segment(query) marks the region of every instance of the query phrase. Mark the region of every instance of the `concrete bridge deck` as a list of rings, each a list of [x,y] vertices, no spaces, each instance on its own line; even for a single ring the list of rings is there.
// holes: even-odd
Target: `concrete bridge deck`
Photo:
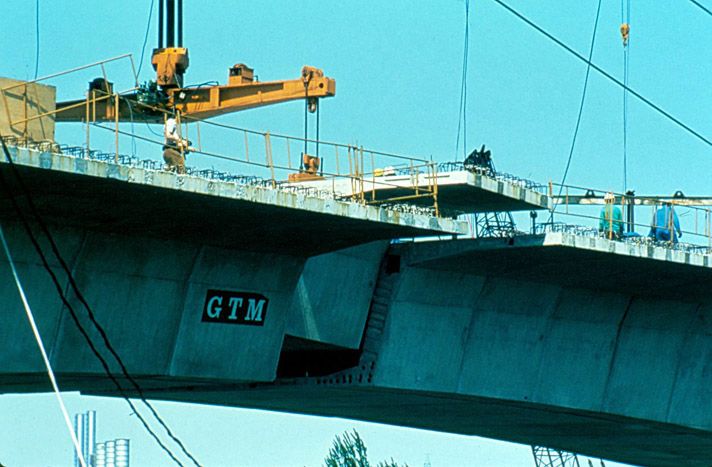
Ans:
[[[422,192],[430,187],[435,179],[438,187],[438,203],[443,214],[454,216],[465,213],[538,210],[551,208],[551,201],[548,196],[529,187],[525,180],[509,180],[495,176],[463,170],[446,172],[439,172],[434,176],[423,173],[413,174],[398,174],[364,178],[363,190],[367,199],[382,200],[386,198],[406,197],[413,194],[414,187],[418,187]],[[344,178],[335,180],[320,180],[300,183],[307,186],[332,189],[342,196],[350,196],[354,194],[357,187],[360,191],[360,186],[356,187],[350,180]],[[415,198],[404,202],[424,206],[432,203],[431,198]]]
[[[699,252],[678,250],[648,242],[630,243],[563,232],[553,232],[539,235],[527,235],[510,238],[494,238],[463,242],[424,242],[412,250],[418,252],[412,264],[423,268],[481,275],[495,275],[499,277],[558,285],[565,287],[583,288],[653,297],[676,299],[690,301],[709,300],[712,296],[712,255]]]
[[[216,246],[236,246],[243,249],[310,256],[380,239],[466,232],[466,223],[454,220],[337,200],[264,186],[180,175],[169,172],[12,147],[11,154],[43,218],[49,223],[111,233],[116,232],[162,238],[167,237],[189,242],[197,241]],[[23,191],[15,179],[3,154],[0,158],[0,170],[19,200],[24,201]],[[13,219],[14,213],[4,193],[0,193],[0,216]]]
[[[152,175],[104,163],[86,162],[86,170],[98,170],[97,176],[78,173],[79,160],[19,150],[16,156],[29,183],[80,288],[126,364],[151,397],[355,418],[550,446],[599,457],[647,465],[709,465],[712,454],[712,299],[705,287],[710,278],[710,256],[562,234],[506,239],[460,240],[389,245],[387,241],[363,243],[375,237],[437,230],[428,216],[404,218],[375,207],[335,203],[320,213],[308,196],[259,187],[238,188],[164,173]],[[89,393],[116,394],[58,297],[20,225],[3,199],[0,217],[61,386]],[[14,344],[0,351],[0,392],[48,391],[45,374],[4,257],[0,259],[0,294],[4,319],[0,339]],[[257,324],[205,320],[213,290],[260,294],[268,300]],[[269,222],[264,210],[284,225],[276,234],[265,228],[242,228],[241,213],[254,222]],[[92,338],[99,340],[75,296],[69,297]],[[305,224],[326,217],[336,218],[326,231]],[[52,260],[64,291],[69,289],[66,276]],[[0,164],[0,174],[10,180],[7,164]],[[187,228],[192,218],[208,224]],[[183,216],[175,206],[190,206]],[[27,207],[20,190],[16,199]]]

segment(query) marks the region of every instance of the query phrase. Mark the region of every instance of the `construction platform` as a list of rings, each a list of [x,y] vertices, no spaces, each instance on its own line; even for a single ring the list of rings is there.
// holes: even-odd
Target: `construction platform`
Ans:
[[[299,185],[332,190],[342,197],[358,196],[362,191],[367,202],[386,202],[390,199],[402,198],[407,203],[422,206],[433,203],[430,197],[412,197],[415,187],[419,188],[423,193],[432,188],[433,184],[437,182],[437,199],[440,212],[448,217],[469,213],[536,210],[550,209],[551,201],[548,196],[534,189],[532,183],[526,180],[463,170],[447,171],[438,171],[434,176],[418,172],[410,173],[406,170],[402,170],[398,174],[374,176],[364,176],[362,185],[346,178],[300,182]]]
[[[139,234],[145,236],[199,242],[208,245],[309,256],[380,239],[466,233],[468,227],[462,221],[324,197],[295,188],[274,186],[270,180],[243,182],[237,176],[233,182],[127,165],[17,147],[9,147],[11,156],[42,218],[50,224],[79,227],[108,233]],[[0,160],[0,172],[22,204],[27,209],[22,189],[4,155]],[[5,194],[0,194],[0,216],[16,218],[15,213]]]

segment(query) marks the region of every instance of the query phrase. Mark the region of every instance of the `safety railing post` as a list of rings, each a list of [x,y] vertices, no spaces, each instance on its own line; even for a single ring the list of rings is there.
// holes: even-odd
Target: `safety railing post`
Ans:
[[[567,186],[565,187],[566,191],[565,200],[565,204],[566,214],[569,214],[569,187]]]
[[[608,239],[611,240],[613,239],[613,212],[615,203],[614,200],[611,200],[610,203],[607,203],[610,208],[610,210],[608,214],[609,218],[609,226]]]
[[[179,142],[183,140],[181,120],[181,111],[177,110],[175,115],[177,131],[178,132],[178,136]],[[185,161],[185,149],[183,145],[184,144],[179,144],[180,154],[183,161],[184,163]]]
[[[349,145],[347,148],[347,155],[349,167],[349,178],[351,189],[351,195],[353,198],[356,194],[356,189],[355,182],[353,165],[352,158],[352,147]]]
[[[360,182],[361,202],[365,204],[365,174],[364,151],[362,145],[359,150],[360,156]]]
[[[115,159],[115,163],[119,164],[118,163],[119,147],[119,94],[115,94],[114,105],[115,129],[115,142],[116,146]]]
[[[86,98],[85,118],[86,130],[86,152],[87,150],[86,156],[89,157],[90,151],[90,95],[91,91],[87,91]]]
[[[129,55],[130,65],[131,63],[132,74],[134,78],[134,82],[136,87],[138,88],[139,86],[138,76],[133,58],[133,55]]]
[[[707,252],[712,251],[712,215],[710,215],[710,211],[709,209],[705,209],[705,215],[707,218],[707,223],[706,221],[707,227]]]
[[[270,133],[266,132],[264,136],[265,138],[265,143],[266,157],[267,163],[270,169],[272,188],[276,187],[276,184],[274,166],[272,156],[271,144]]]
[[[337,178],[340,174],[340,170],[339,159],[338,145],[334,145],[335,153],[335,158],[336,172]]]
[[[433,168],[433,193],[434,203],[435,217],[439,217],[438,189],[438,180],[437,165],[434,161],[432,164]]]
[[[415,195],[418,196],[419,194],[419,170],[417,166],[414,167],[413,161],[411,159],[411,180],[413,180],[413,175],[415,175],[414,182],[415,191]]]
[[[292,169],[291,159],[290,142],[290,138],[287,137],[286,139],[285,137],[288,163],[288,168],[291,169]]]
[[[249,150],[248,139],[248,135],[247,131],[243,131],[244,135],[245,155],[245,159],[248,163],[249,161]]]
[[[699,211],[698,209],[694,209],[695,215],[695,234],[698,235],[699,235],[698,222],[698,217]]]
[[[373,152],[370,152],[371,169],[372,177],[372,186],[371,201],[374,201],[376,197],[376,190],[375,173],[376,169],[375,168],[375,164]]]
[[[202,151],[201,131],[200,128],[200,120],[196,121],[196,128],[197,136],[198,150],[201,151]]]
[[[27,87],[26,83],[23,87],[23,103],[24,119],[23,138],[28,139],[28,108]]]

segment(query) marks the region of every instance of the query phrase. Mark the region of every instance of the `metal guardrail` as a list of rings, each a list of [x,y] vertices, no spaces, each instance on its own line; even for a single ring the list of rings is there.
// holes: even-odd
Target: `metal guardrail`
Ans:
[[[50,142],[36,142],[14,137],[3,137],[8,146],[25,148],[40,152],[48,152],[81,159],[93,160],[113,164],[117,163],[124,166],[156,171],[166,171],[165,164],[156,160],[142,159],[132,155],[101,152],[77,146],[61,145]],[[260,187],[274,189],[297,194],[325,199],[335,199],[347,201],[352,201],[352,197],[345,197],[335,196],[334,191],[280,181],[276,182],[270,179],[252,175],[237,174],[212,168],[204,169],[186,167],[186,175],[211,180],[235,183],[239,185]],[[381,203],[384,208],[406,213],[434,216],[435,212],[434,207],[426,207],[400,203]]]
[[[535,191],[542,194],[547,194],[548,190],[548,185],[535,182],[531,180],[517,176],[508,173],[491,170],[490,168],[477,166],[473,167],[466,167],[463,161],[451,161],[438,164],[438,172],[468,171],[487,176],[499,181],[503,181]]]
[[[658,241],[651,237],[639,235],[630,235],[614,240],[625,243],[636,245],[661,247],[673,250],[701,254],[712,254],[712,248],[705,246],[682,242],[664,241]],[[600,232],[597,228],[588,227],[575,224],[571,224],[560,222],[548,222],[535,225],[534,234],[543,234],[551,232],[566,233],[593,238],[606,238],[605,233]]]
[[[124,92],[115,92],[107,84],[106,89],[89,91],[84,99],[64,108],[30,115],[25,101],[25,117],[14,122],[9,114],[8,119],[11,125],[25,124],[24,134],[27,138],[27,123],[34,120],[58,115],[63,111],[80,108],[85,109],[86,141],[84,147],[57,145],[53,142],[10,141],[8,143],[41,151],[58,152],[77,157],[117,163],[159,170],[164,164],[140,159],[120,153],[120,136],[132,137],[132,144],[139,139],[161,146],[165,143],[120,130],[120,104],[129,105],[132,127],[134,110],[149,110],[178,118],[179,127],[190,122],[196,123],[198,146],[197,153],[265,169],[270,175],[254,182],[301,193],[310,193],[320,197],[345,198],[364,204],[378,204],[389,203],[393,209],[405,209],[399,205],[407,199],[431,198],[434,215],[439,215],[437,196],[437,164],[427,160],[365,149],[361,146],[313,140],[245,129],[210,121],[203,121],[204,124],[235,131],[243,137],[230,136],[221,140],[231,141],[235,148],[231,156],[203,150],[201,143],[200,121],[177,114],[173,115],[168,110],[130,99],[130,94],[138,88],[133,60],[130,53],[57,73],[31,81],[19,83],[0,89],[0,97],[5,98],[6,91],[36,82],[86,69],[100,68],[104,83],[110,83],[105,68],[106,63],[129,58],[134,78],[134,87]],[[320,163],[318,173],[308,172],[314,178],[304,177],[292,183],[325,179],[346,180],[340,185],[349,186],[349,195],[345,197],[334,189],[307,187],[288,187],[279,177],[287,179],[289,174],[307,172],[306,150],[310,143],[316,151],[314,155]],[[419,179],[417,175],[412,185],[392,184],[378,175],[392,165],[409,165],[411,170],[429,175]],[[91,127],[100,127],[115,134],[115,148],[113,152],[104,152],[91,149]],[[202,169],[185,168],[188,175],[240,182],[243,176]],[[106,114],[99,119],[110,123],[111,127],[97,124],[97,103],[106,101]],[[399,195],[391,198],[384,194],[385,199],[376,199],[377,188],[396,188]],[[329,173],[323,169],[326,161],[333,167]],[[303,145],[304,152],[294,148],[293,144]],[[403,196],[403,188],[411,190],[409,195]],[[276,154],[285,160],[275,162]],[[283,140],[278,151],[277,140]],[[254,137],[263,139],[255,144]],[[393,159],[396,163],[389,163],[387,159]]]

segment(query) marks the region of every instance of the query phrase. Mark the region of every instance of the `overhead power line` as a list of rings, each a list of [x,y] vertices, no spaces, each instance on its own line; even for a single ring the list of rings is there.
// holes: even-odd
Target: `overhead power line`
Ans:
[[[599,0],[596,13],[593,29],[585,77],[579,109],[576,123],[573,135],[569,154],[558,195],[561,196],[562,191],[568,174],[574,151],[583,111],[586,97],[587,89],[590,73],[591,65],[590,65],[594,49],[602,0]],[[552,219],[556,208],[555,205],[550,216]]]
[[[636,98],[674,123],[678,126],[708,145],[712,147],[712,141],[659,106],[622,82],[600,67],[551,34],[501,0],[492,0],[549,39],[583,62],[588,64],[595,70],[606,78],[627,91]]]
[[[692,3],[705,12],[709,15],[712,16],[712,10],[709,9],[695,0],[690,0],[691,4]]]
[[[138,70],[136,75],[137,81],[140,76],[141,71],[144,60],[144,55],[150,29],[152,14],[154,8],[154,4],[155,0],[152,0],[150,6],[149,12],[144,39],[142,47],[139,65]],[[164,0],[159,0],[162,1]]]

